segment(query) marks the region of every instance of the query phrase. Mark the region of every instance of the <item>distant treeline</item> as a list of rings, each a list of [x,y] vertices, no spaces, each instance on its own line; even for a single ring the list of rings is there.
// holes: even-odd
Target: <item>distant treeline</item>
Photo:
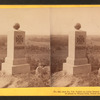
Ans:
[[[64,46],[68,46],[68,35],[51,35],[51,46],[53,47]]]
[[[26,42],[28,40],[32,41],[41,42],[50,42],[50,36],[40,36],[36,35],[38,36],[30,35],[26,35]],[[5,46],[7,43],[7,35],[0,35],[0,46]]]
[[[50,36],[44,36],[46,35],[42,36],[38,35],[40,36],[36,35],[38,36],[31,35],[27,35],[26,39],[30,40],[30,41],[43,42],[50,42]]]
[[[5,46],[7,42],[7,35],[0,35],[0,46]]]

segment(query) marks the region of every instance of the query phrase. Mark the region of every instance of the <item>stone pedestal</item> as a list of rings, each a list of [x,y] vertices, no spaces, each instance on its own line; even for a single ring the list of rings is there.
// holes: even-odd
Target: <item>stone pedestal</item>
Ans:
[[[63,64],[63,70],[67,72],[67,74],[73,75],[82,74],[86,74],[90,72],[91,70],[91,66],[92,65],[88,64],[88,60],[86,56],[86,32],[84,31],[78,30],[76,30],[74,31],[70,33],[69,33],[68,48],[68,56],[66,60],[66,63]]]
[[[23,31],[15,30],[17,31],[13,31],[8,34],[7,39],[7,58],[6,56],[5,61],[6,62],[2,63],[2,68],[0,69],[4,72],[6,73],[4,74],[9,74],[13,75],[11,74],[27,73],[30,71],[30,66],[27,62],[25,56],[25,32]]]

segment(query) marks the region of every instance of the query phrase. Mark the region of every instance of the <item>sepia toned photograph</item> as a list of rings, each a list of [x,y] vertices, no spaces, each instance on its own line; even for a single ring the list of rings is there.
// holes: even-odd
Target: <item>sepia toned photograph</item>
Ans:
[[[99,71],[100,65],[100,34],[99,27],[100,29],[100,24],[99,20],[100,16],[99,12],[100,8],[98,7],[68,7],[64,8],[14,8],[0,9],[0,24],[1,28],[0,31],[0,88],[6,88],[41,87],[93,87],[100,86],[100,69]]]
[[[50,73],[51,75],[50,68],[50,16],[49,9],[47,8],[7,8],[3,9],[0,9],[0,28],[1,26],[0,33],[0,88],[10,88],[37,87],[49,87],[50,85]]]
[[[100,42],[100,20],[99,22],[100,16],[99,12],[100,8],[98,7],[72,7],[68,8],[51,8],[51,76],[52,74],[51,81],[51,86],[54,87],[89,87],[100,86]]]

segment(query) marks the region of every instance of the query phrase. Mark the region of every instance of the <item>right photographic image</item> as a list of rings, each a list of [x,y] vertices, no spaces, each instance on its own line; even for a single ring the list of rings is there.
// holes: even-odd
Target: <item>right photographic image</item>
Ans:
[[[69,7],[65,8],[51,8],[50,10],[51,14],[50,19],[51,25],[50,23],[51,43],[51,86],[54,87],[87,87],[100,86],[100,12],[99,14],[100,8],[98,7]]]

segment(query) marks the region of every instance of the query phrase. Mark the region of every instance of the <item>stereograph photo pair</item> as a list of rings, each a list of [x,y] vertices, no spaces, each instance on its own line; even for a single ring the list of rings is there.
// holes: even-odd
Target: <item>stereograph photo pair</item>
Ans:
[[[18,8],[4,9],[0,9],[0,28],[1,26],[0,33],[0,88],[8,88],[31,87],[75,87],[82,86],[80,87],[89,86],[100,86],[100,78],[99,74],[100,60],[100,36],[99,34],[100,24],[99,20],[100,16],[99,12],[100,8],[92,7],[74,7],[70,8],[72,7],[66,8]]]

